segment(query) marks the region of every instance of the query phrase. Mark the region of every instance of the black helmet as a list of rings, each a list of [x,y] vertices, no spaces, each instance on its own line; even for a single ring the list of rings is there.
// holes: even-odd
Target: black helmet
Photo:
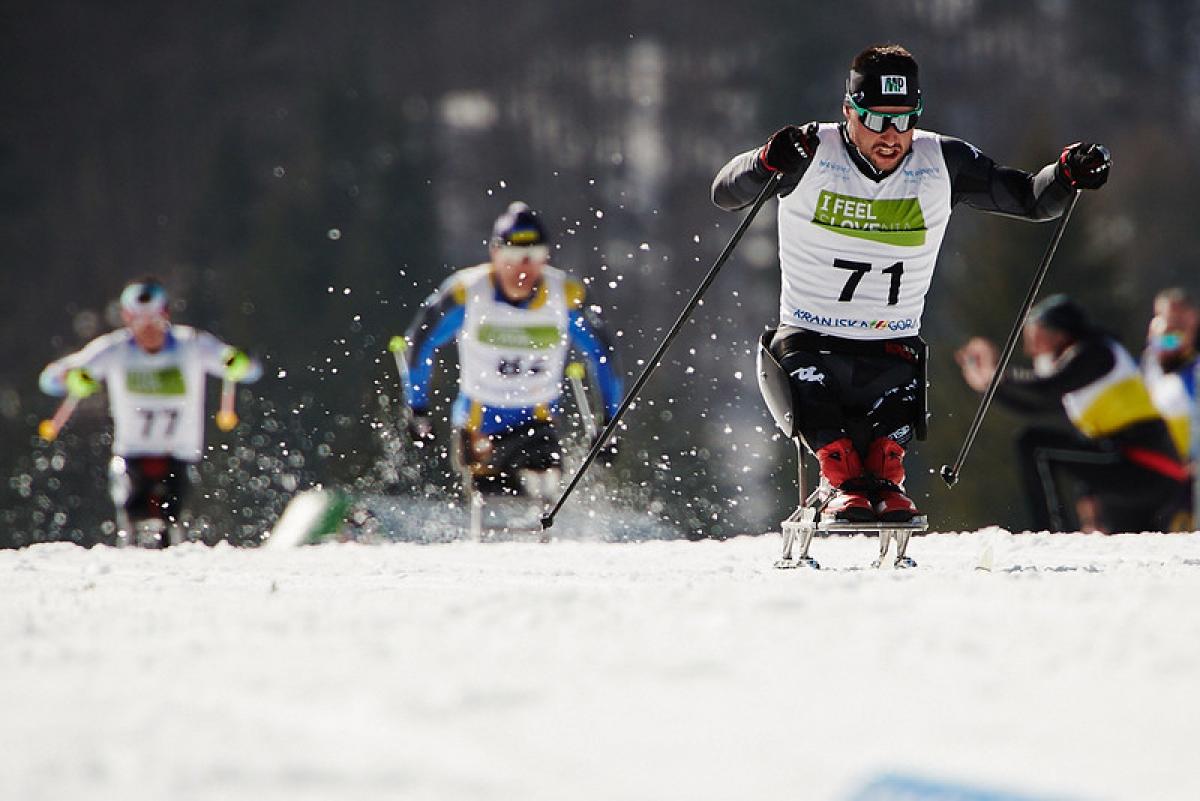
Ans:
[[[506,211],[497,218],[494,224],[491,243],[497,246],[508,245],[523,246],[548,244],[548,236],[537,214],[524,202],[516,201],[509,205]]]
[[[1029,321],[1060,332],[1076,338],[1081,338],[1096,332],[1096,327],[1083,307],[1064,294],[1055,294],[1048,297],[1033,308],[1029,316]]]
[[[893,44],[873,46],[858,54],[852,62],[849,78],[846,83],[846,98],[858,107],[867,108],[879,106],[909,106],[920,109],[922,104],[918,65],[912,55],[902,46]]]

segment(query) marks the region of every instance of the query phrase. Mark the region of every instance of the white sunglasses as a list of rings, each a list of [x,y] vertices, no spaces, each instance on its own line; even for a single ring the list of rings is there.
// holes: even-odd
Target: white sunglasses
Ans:
[[[497,247],[498,254],[503,261],[517,263],[527,260],[537,262],[546,261],[551,253],[548,245],[529,245],[525,246],[511,245],[502,245]]]

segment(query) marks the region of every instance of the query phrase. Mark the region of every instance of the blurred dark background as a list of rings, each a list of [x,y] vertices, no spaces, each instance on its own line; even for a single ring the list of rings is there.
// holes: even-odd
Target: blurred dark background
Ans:
[[[406,327],[423,297],[453,269],[483,261],[491,220],[514,198],[543,211],[556,235],[555,264],[588,279],[592,300],[604,306],[628,373],[635,374],[739,222],[708,201],[710,180],[723,163],[785,123],[837,119],[847,62],[867,44],[897,40],[920,61],[927,108],[921,127],[963,137],[1003,163],[1036,170],[1074,140],[1103,141],[1116,160],[1109,187],[1082,199],[1044,290],[1074,293],[1135,352],[1141,349],[1152,295],[1166,284],[1192,285],[1199,238],[1190,191],[1200,176],[1193,146],[1200,131],[1200,2],[1091,0],[791,3],[483,2],[247,2],[236,4],[114,2],[7,3],[0,12],[0,271],[0,545],[54,539],[94,542],[111,512],[104,479],[109,444],[104,402],[88,401],[55,445],[39,444],[33,430],[58,402],[38,394],[35,377],[44,364],[114,326],[111,304],[124,282],[148,271],[163,276],[175,297],[175,320],[202,327],[263,357],[268,374],[240,395],[241,426],[229,435],[208,426],[210,449],[193,503],[216,537],[253,543],[295,490],[321,483],[365,491],[408,492],[449,468],[444,462],[418,471],[397,454],[395,371],[384,345]],[[657,515],[690,536],[722,536],[772,529],[793,505],[793,452],[774,435],[754,382],[753,343],[777,313],[773,203],[761,215],[630,416],[622,461],[608,484],[641,487]],[[947,492],[934,472],[955,455],[978,399],[960,381],[951,353],[970,333],[1004,338],[1051,229],[960,209],[946,240],[924,322],[932,352],[932,432],[912,461],[909,485],[940,531],[1025,523],[1009,453],[1018,419],[999,410],[988,418],[958,489]]]

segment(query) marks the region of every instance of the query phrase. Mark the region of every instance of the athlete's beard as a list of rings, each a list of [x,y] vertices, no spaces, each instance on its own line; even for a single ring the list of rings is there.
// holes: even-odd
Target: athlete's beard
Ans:
[[[871,154],[882,160],[887,159],[889,167],[882,168],[873,159],[872,164],[882,172],[892,171],[903,157],[904,153],[904,149],[902,145],[885,148],[892,155],[886,155],[882,152],[883,146],[877,144],[871,148]]]
[[[902,145],[900,148],[900,156],[896,159],[885,169],[880,168],[871,157],[869,153],[864,151],[847,136],[846,139],[866,164],[873,170],[877,176],[884,176],[889,174],[894,171],[904,159],[908,152]],[[874,149],[871,149],[870,153],[874,153]]]

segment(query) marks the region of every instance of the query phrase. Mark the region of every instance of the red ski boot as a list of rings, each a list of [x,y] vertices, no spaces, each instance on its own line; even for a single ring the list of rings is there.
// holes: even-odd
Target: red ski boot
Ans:
[[[887,437],[882,437],[873,441],[868,450],[865,468],[879,480],[879,486],[873,494],[876,500],[874,510],[879,520],[885,522],[908,522],[919,514],[913,502],[904,492],[905,471],[903,464],[905,449],[898,443]]]
[[[861,459],[849,437],[843,437],[817,450],[815,454],[819,462],[821,475],[836,491],[822,512],[831,515],[837,520],[852,522],[867,522],[875,520],[875,516],[870,499],[863,490],[865,477]]]

